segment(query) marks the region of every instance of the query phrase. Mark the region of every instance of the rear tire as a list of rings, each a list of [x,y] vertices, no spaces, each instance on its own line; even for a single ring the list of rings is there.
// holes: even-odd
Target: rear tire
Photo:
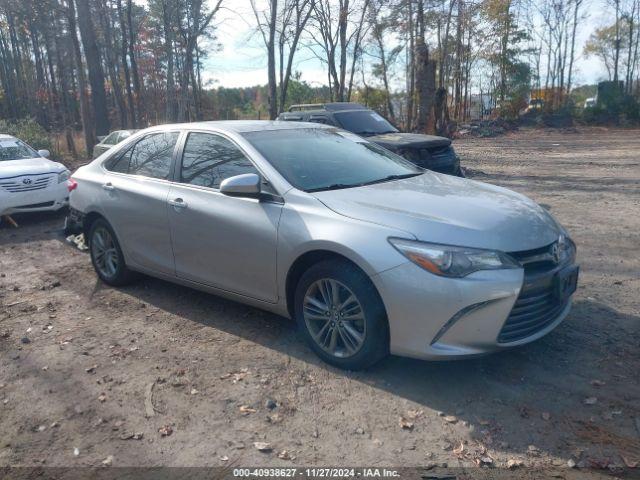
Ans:
[[[106,220],[99,218],[92,223],[89,230],[89,249],[92,263],[97,274],[100,279],[107,284],[113,286],[123,286],[131,283],[136,278],[136,274],[127,268],[123,254],[114,231]]]
[[[315,353],[326,362],[339,368],[350,370],[360,370],[370,367],[388,355],[389,351],[388,323],[384,306],[374,285],[365,273],[347,261],[327,260],[318,263],[309,268],[301,277],[296,288],[295,297],[295,316],[301,332]]]

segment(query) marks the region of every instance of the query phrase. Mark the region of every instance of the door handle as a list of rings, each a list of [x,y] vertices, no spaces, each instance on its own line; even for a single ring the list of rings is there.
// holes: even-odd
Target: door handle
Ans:
[[[173,200],[168,200],[169,205],[170,205],[176,208],[185,208],[187,207],[187,203],[181,198],[177,198]]]
[[[114,191],[115,189],[115,187],[109,182],[107,183],[102,185],[102,188],[107,191]]]

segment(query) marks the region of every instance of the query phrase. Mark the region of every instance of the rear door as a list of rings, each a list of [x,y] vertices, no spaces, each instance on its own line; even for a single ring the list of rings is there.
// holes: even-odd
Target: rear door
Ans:
[[[177,277],[269,302],[275,302],[278,294],[276,284],[276,255],[277,233],[282,207],[278,201],[233,197],[220,193],[219,188],[222,180],[237,175],[249,173],[261,174],[254,164],[238,145],[228,138],[214,133],[192,131],[186,138],[181,159],[177,166],[176,181],[172,186],[168,199],[172,242]],[[268,191],[270,187],[263,177],[263,189]]]
[[[151,133],[120,153],[106,163],[105,182],[102,186],[102,204],[108,220],[114,228],[128,261],[147,269],[167,274],[174,274],[174,265],[167,213],[167,197],[169,192],[176,147],[180,132],[176,131]]]

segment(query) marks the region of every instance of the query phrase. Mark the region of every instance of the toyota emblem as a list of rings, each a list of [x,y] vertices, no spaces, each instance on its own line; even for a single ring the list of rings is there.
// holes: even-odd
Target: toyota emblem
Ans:
[[[28,178],[24,178],[22,181],[23,184],[26,185],[31,185],[32,183],[32,179]]]

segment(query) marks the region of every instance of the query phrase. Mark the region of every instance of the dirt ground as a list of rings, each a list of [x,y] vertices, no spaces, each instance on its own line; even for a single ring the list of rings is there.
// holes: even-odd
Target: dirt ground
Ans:
[[[114,466],[325,465],[463,467],[472,471],[477,462],[503,468],[511,460],[537,471],[553,471],[562,478],[589,478],[613,471],[628,479],[639,471],[640,452],[640,131],[588,129],[576,131],[525,130],[494,139],[461,139],[455,146],[473,178],[518,190],[544,205],[567,227],[578,245],[582,275],[570,317],[551,334],[526,347],[479,359],[444,363],[432,363],[392,357],[368,372],[344,372],[325,365],[303,343],[291,321],[220,298],[147,277],[126,289],[109,288],[96,280],[88,255],[66,244],[61,232],[62,215],[15,216],[21,228],[0,227],[0,466],[99,466],[106,460]],[[268,442],[272,451],[260,452],[253,443]]]

